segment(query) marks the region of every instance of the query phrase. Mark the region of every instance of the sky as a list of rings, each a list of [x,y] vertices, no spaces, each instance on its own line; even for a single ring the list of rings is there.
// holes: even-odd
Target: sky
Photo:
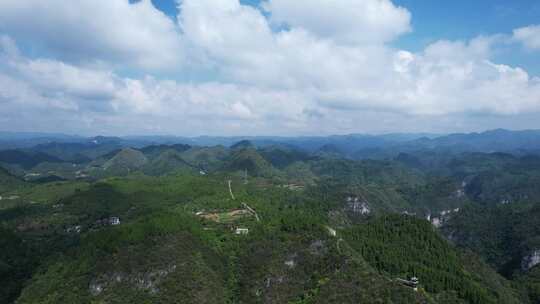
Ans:
[[[424,132],[442,133],[479,131],[498,128],[515,129],[540,129],[540,2],[533,0],[428,1],[424,0],[101,0],[1,0],[0,5],[0,131],[25,132],[56,132],[85,135],[276,135],[285,136],[363,133]]]

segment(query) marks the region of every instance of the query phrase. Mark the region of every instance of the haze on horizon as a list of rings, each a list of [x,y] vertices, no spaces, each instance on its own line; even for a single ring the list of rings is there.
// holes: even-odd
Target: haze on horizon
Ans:
[[[533,0],[507,1],[459,1],[431,4],[418,0],[320,0],[301,1],[281,0],[248,1],[230,0],[87,0],[73,1],[51,0],[2,0],[0,4],[0,131],[51,132],[87,135],[279,135],[283,136],[364,133],[375,134],[405,132],[451,133],[497,129],[540,129],[540,3]]]

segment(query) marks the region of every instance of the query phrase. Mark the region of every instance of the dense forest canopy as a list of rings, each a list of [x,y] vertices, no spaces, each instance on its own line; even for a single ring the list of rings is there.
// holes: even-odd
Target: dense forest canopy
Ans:
[[[247,140],[231,146],[154,145],[127,147],[117,140],[105,141],[101,144],[66,143],[14,150],[1,159],[0,215],[2,251],[0,255],[0,269],[3,287],[0,302],[9,303],[222,303],[538,303],[538,273],[540,254],[539,192],[536,181],[540,178],[540,159],[536,154],[433,151],[424,149],[402,152],[383,159],[353,159],[329,147],[309,151],[287,144],[258,145]],[[420,281],[415,291],[410,280],[414,276]]]

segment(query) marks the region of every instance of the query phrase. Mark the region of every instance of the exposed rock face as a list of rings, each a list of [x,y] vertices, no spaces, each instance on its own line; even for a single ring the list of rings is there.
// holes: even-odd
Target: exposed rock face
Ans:
[[[173,264],[163,269],[157,269],[142,273],[134,273],[130,274],[122,272],[116,272],[104,274],[99,277],[95,278],[90,282],[89,289],[90,294],[94,296],[98,296],[109,289],[114,287],[115,284],[122,283],[126,283],[135,288],[149,292],[154,294],[159,292],[158,285],[167,275],[175,271],[177,267]]]
[[[347,209],[351,212],[356,213],[354,214],[368,215],[372,212],[371,211],[367,202],[366,201],[362,201],[357,197],[347,197],[346,202],[347,200]]]
[[[441,227],[449,220],[453,213],[456,213],[460,211],[460,208],[454,208],[456,209],[451,209],[442,211],[438,216],[433,216],[430,214],[427,215],[426,218],[431,224],[437,228]]]
[[[527,271],[536,266],[540,264],[540,250],[535,250],[530,254],[524,257],[522,260],[521,267],[522,265],[522,270]]]
[[[432,217],[434,218],[431,218],[431,221],[432,225],[436,227],[436,228],[440,228],[442,226],[442,222],[440,218],[436,217]]]
[[[292,253],[291,255],[290,253],[284,262],[285,265],[290,269],[294,268],[297,264],[298,253]]]

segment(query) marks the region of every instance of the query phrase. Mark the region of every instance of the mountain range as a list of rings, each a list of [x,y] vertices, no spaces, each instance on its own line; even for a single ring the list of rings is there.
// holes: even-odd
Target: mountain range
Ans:
[[[0,152],[0,243],[6,250],[0,253],[0,303],[155,303],[513,303],[536,304],[540,299],[539,187],[540,179],[539,131],[498,131],[440,136],[410,135],[305,137],[301,138],[207,138],[146,140],[120,137],[58,137],[58,141],[42,142],[28,147],[29,137],[15,139]],[[411,289],[412,276],[420,279],[418,290]],[[18,139],[24,143],[15,148]]]

